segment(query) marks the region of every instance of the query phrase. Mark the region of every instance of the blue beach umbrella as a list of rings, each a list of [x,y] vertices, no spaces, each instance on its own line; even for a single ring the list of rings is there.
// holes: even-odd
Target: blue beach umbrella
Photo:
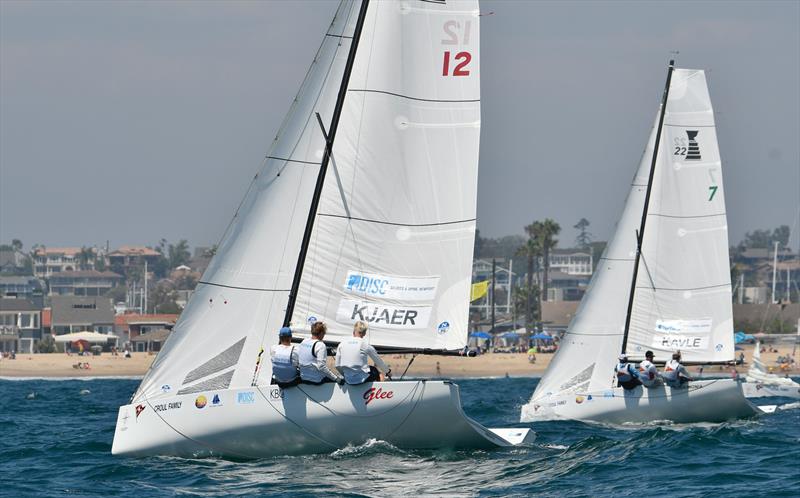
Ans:
[[[477,331],[470,334],[469,337],[474,338],[485,339],[489,339],[492,337],[489,333],[481,331]]]

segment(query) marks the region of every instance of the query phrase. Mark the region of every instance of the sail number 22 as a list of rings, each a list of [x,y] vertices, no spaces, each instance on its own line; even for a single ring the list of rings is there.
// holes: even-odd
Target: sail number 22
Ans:
[[[473,55],[468,51],[460,51],[453,55],[453,51],[447,50],[443,53],[442,76],[469,76],[470,71],[467,67],[471,61]],[[448,20],[443,25],[443,29],[445,36],[441,41],[441,45],[468,45],[470,36],[470,21],[459,22],[454,20]]]

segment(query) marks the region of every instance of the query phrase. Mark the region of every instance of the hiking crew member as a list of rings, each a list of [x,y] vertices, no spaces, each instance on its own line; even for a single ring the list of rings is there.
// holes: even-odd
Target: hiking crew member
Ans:
[[[638,369],[639,381],[646,387],[654,387],[660,384],[658,372],[655,366],[652,362],[654,358],[654,353],[648,349],[645,354],[645,360],[639,363]]]
[[[312,337],[303,340],[299,347],[299,366],[302,383],[319,385],[328,382],[336,382],[340,385],[344,383],[344,379],[339,375],[331,370],[327,365],[327,350],[323,340],[327,329],[324,323],[317,321],[311,326],[311,333]]]
[[[637,371],[628,361],[627,354],[622,354],[618,356],[619,362],[615,368],[618,384],[622,387],[627,390],[633,389],[642,384],[639,380]]]
[[[277,384],[279,387],[284,388],[296,386],[300,381],[299,371],[298,350],[291,342],[292,334],[290,327],[282,327],[279,332],[279,344],[273,345],[270,350],[270,357],[272,365],[272,384]]]
[[[667,385],[674,388],[678,388],[683,386],[693,379],[692,379],[687,370],[680,362],[681,358],[681,353],[678,351],[672,355],[672,359],[666,363],[662,377]]]
[[[380,357],[374,347],[370,345],[364,340],[368,327],[364,321],[357,321],[354,326],[353,337],[343,340],[338,347],[336,357],[336,366],[343,374],[347,383],[353,385],[380,380],[380,372],[386,373],[387,378],[391,379],[391,370]],[[375,366],[369,365],[369,357],[373,360]]]

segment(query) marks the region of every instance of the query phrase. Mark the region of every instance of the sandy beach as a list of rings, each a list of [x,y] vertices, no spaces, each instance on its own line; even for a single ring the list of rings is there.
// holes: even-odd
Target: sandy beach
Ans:
[[[31,377],[52,378],[75,377],[143,376],[156,356],[143,353],[134,353],[131,359],[105,353],[99,356],[71,356],[61,353],[52,354],[19,355],[13,360],[6,358],[0,360],[0,377]],[[541,376],[549,364],[553,354],[536,354],[536,363],[530,363],[526,354],[515,354],[491,353],[472,358],[441,356],[417,356],[411,365],[406,375],[410,377],[443,377],[450,378],[512,376]],[[384,360],[391,366],[396,379],[402,374],[411,359],[411,355],[383,355]],[[769,365],[773,365],[778,355],[791,355],[791,347],[781,346],[778,353],[762,353],[762,359]],[[729,367],[720,368],[717,366],[704,369],[706,374],[724,373],[729,371]],[[745,360],[749,363],[753,350],[753,345],[744,345]],[[88,369],[74,367],[78,362],[90,364]],[[747,365],[737,367],[741,373],[746,371]],[[800,374],[800,370],[796,368],[789,373],[795,375]],[[691,367],[691,371],[696,371],[698,367]]]

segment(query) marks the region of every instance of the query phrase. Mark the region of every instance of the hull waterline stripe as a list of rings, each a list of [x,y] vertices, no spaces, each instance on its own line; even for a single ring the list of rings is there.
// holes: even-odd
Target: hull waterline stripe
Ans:
[[[286,162],[293,162],[297,163],[304,164],[319,166],[321,165],[321,163],[308,161],[284,158],[273,156],[266,156],[267,159],[269,159]]]
[[[222,284],[215,283],[206,281],[198,281],[198,284],[202,284],[219,287],[226,288],[241,290],[257,291],[268,292],[288,292],[290,289],[278,289],[258,288],[248,287],[234,286]]]
[[[396,226],[415,227],[422,227],[439,226],[457,224],[472,222],[476,221],[476,218],[461,220],[444,222],[434,223],[422,223],[418,224],[406,223],[399,223],[376,220],[354,217],[349,217],[341,215],[318,213],[318,216],[345,219],[355,221]]]
[[[426,102],[455,103],[469,103],[480,102],[480,99],[460,99],[456,100],[450,99],[451,100],[443,99],[430,99],[414,97],[410,96],[387,91],[368,89],[349,89],[348,92],[376,93],[394,96],[410,100]]]

